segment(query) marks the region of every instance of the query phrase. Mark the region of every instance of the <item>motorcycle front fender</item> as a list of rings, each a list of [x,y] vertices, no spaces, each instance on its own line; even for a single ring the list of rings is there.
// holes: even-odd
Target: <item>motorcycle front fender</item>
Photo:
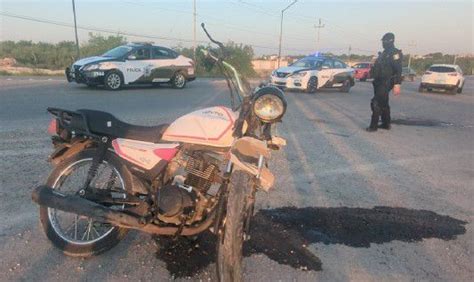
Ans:
[[[251,137],[243,137],[236,141],[233,145],[230,152],[230,160],[233,165],[233,169],[242,170],[250,174],[255,176],[257,186],[262,189],[268,192],[274,183],[274,177],[270,170],[262,164],[261,158],[269,159],[271,156],[270,151],[265,142],[259,140]]]

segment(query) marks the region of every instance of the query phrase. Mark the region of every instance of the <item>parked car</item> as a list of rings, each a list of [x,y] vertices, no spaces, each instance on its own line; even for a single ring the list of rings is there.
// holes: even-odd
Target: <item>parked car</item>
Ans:
[[[73,81],[91,86],[104,85],[107,90],[119,90],[123,85],[137,84],[170,83],[173,87],[181,89],[185,87],[187,81],[191,81],[195,79],[194,61],[168,48],[153,45],[149,43],[132,43],[112,49],[100,56],[90,57],[78,60],[69,68],[65,70],[66,77],[69,82]]]
[[[431,91],[434,89],[441,89],[454,93],[462,93],[463,88],[465,80],[463,73],[461,69],[458,65],[444,64],[434,64],[423,74],[419,88],[419,92],[422,92],[426,90]]]
[[[356,64],[352,67],[354,70],[354,78],[359,80],[362,81],[366,81],[367,79],[371,79],[370,72],[371,69],[373,65],[373,63],[369,62],[364,62]]]
[[[415,80],[416,76],[416,72],[411,68],[407,67],[403,67],[402,70],[402,80],[407,80],[413,82]]]
[[[336,88],[343,92],[349,92],[351,87],[354,85],[354,71],[343,62],[333,58],[322,56],[318,54],[314,54],[303,58],[286,67],[282,67],[277,69],[272,72],[270,83],[282,89],[296,89],[303,90],[309,93],[315,93],[318,89],[325,88]]]

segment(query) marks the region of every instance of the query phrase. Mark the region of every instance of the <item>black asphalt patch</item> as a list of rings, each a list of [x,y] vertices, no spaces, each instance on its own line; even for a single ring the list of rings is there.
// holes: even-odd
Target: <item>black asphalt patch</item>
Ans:
[[[434,120],[422,119],[394,119],[390,121],[393,124],[411,126],[432,127],[455,126],[451,123]]]
[[[336,208],[319,208],[309,207],[305,208],[285,207],[276,209],[260,210],[251,221],[251,238],[244,246],[244,256],[261,253],[281,264],[289,265],[297,269],[318,271],[322,269],[322,262],[306,246],[317,243],[332,244],[340,244],[355,247],[369,248],[372,243],[381,244],[393,241],[418,242],[424,239],[435,238],[446,240],[452,240],[467,231],[464,226],[466,222],[447,216],[440,215],[430,211],[387,207],[375,207],[371,209],[342,207]],[[200,235],[196,240],[181,238],[175,241],[164,237],[155,237],[160,248],[157,253],[157,258],[164,261],[170,274],[175,277],[187,277],[192,276],[215,261],[216,253],[215,236],[208,232]]]

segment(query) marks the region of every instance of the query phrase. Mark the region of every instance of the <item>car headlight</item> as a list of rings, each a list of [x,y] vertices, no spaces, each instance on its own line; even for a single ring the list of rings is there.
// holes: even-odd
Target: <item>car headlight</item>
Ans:
[[[83,68],[84,71],[86,71],[98,69],[100,68],[100,64],[91,64],[93,65],[88,65]]]
[[[298,72],[291,75],[294,77],[303,77],[309,72],[304,71],[300,71],[302,72]]]
[[[286,100],[282,91],[277,88],[273,87],[263,87],[257,91],[254,95],[253,102],[253,111],[258,118],[262,121],[267,123],[271,123],[279,121],[283,116],[286,112],[287,104]]]

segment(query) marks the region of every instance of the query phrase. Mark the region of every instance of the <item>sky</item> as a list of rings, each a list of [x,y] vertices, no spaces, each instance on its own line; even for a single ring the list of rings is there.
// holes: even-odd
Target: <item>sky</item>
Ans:
[[[396,36],[396,46],[405,53],[420,54],[439,52],[454,54],[470,54],[474,53],[473,40],[474,11],[472,0],[454,1],[385,1],[356,1],[350,0],[336,1],[299,0],[284,13],[283,24],[282,55],[308,54],[316,51],[331,52],[338,54],[348,53],[350,48],[352,54],[376,54],[381,48],[380,39],[385,32],[393,32]],[[193,46],[193,0],[76,0],[77,25],[83,28],[104,30],[116,33],[127,33],[150,37],[127,36],[128,41],[153,41],[157,44],[170,47],[181,46]],[[197,41],[208,42],[199,25],[203,21],[213,36],[222,41],[230,41],[252,45],[256,55],[277,54],[280,30],[281,11],[294,0],[196,0],[197,26]],[[74,41],[73,17],[71,0],[0,0],[0,40],[26,40],[50,42]],[[81,43],[87,42],[89,30],[79,29],[79,39]],[[38,22],[6,16],[7,15],[51,22],[56,24]],[[323,26],[320,30],[318,42],[316,26],[320,18]]]

